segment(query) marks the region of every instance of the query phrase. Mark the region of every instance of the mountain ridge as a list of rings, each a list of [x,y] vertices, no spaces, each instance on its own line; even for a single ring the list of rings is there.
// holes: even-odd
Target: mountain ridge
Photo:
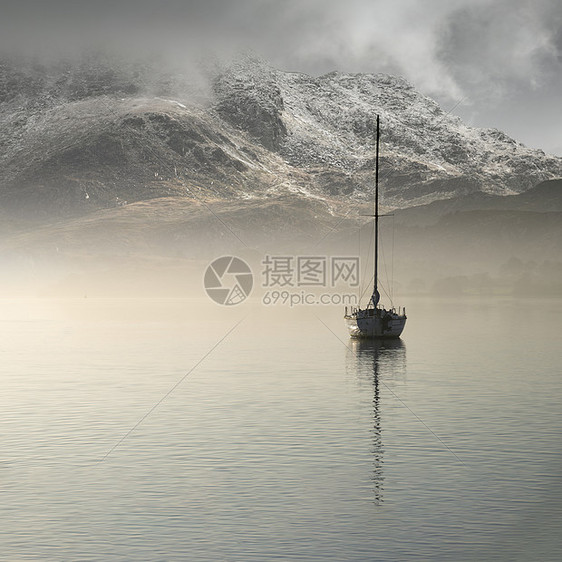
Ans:
[[[504,194],[520,193],[543,180],[562,176],[562,158],[545,155],[542,151],[527,148],[497,130],[469,128],[401,78],[380,74],[347,74],[336,71],[316,78],[303,74],[278,71],[259,60],[248,58],[210,73],[209,91],[203,100],[200,87],[186,85],[186,77],[174,79],[162,72],[161,83],[155,78],[148,94],[142,91],[150,69],[138,78],[130,67],[117,67],[113,61],[89,59],[74,68],[16,71],[5,62],[0,67],[0,149],[0,206],[12,213],[63,217],[83,215],[101,209],[159,197],[178,196],[230,200],[298,193],[305,197],[353,200],[360,204],[371,199],[374,180],[374,124],[377,111],[382,118],[381,184],[383,188],[383,204],[390,208],[407,207],[478,192]]]
[[[277,123],[276,142],[279,151],[290,163],[313,171],[316,166],[324,168],[323,172],[343,172],[348,181],[347,194],[363,195],[371,192],[374,163],[374,142],[376,114],[380,114],[383,125],[381,167],[386,197],[392,206],[405,206],[419,203],[428,198],[444,198],[468,192],[479,191],[504,194],[524,191],[540,181],[561,176],[560,159],[545,155],[543,151],[530,149],[497,130],[472,128],[464,125],[459,118],[444,112],[434,101],[418,92],[405,79],[382,74],[350,74],[334,72],[316,78],[300,73],[285,73],[267,67],[258,73],[255,66],[249,63],[233,66],[220,76],[219,98],[226,91],[231,104],[237,99],[237,106],[250,108],[248,122],[260,111],[268,112]],[[258,95],[261,86],[263,96]],[[336,184],[342,180],[336,176]]]

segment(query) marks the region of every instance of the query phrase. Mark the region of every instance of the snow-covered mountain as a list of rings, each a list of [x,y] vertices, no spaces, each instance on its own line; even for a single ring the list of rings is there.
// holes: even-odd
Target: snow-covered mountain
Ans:
[[[386,75],[332,73],[318,77],[280,71],[249,57],[228,67],[208,72],[210,88],[200,90],[183,77],[154,76],[153,69],[121,66],[109,61],[89,60],[79,66],[19,67],[5,61],[0,66],[0,208],[6,213],[29,213],[42,216],[77,216],[101,209],[162,197],[178,197],[201,201],[241,201],[289,195],[324,200],[334,214],[351,201],[369,201],[374,181],[374,131],[377,112],[382,120],[381,180],[386,206],[405,207],[480,192],[503,195],[520,193],[545,180],[562,177],[562,159],[526,147],[497,130],[469,128],[402,79]]]
[[[419,93],[404,79],[383,74],[348,74],[335,72],[316,78],[302,74],[281,72],[249,60],[232,67],[217,79],[216,89],[219,99],[219,109],[224,118],[248,131],[266,147],[279,152],[292,166],[305,170],[314,178],[315,185],[331,194],[363,196],[371,190],[373,165],[376,114],[380,114],[382,125],[382,176],[388,203],[394,206],[404,206],[479,191],[500,194],[519,193],[542,181],[562,176],[561,159],[527,147],[495,129],[478,129],[467,126],[456,116],[445,113],[435,101]]]

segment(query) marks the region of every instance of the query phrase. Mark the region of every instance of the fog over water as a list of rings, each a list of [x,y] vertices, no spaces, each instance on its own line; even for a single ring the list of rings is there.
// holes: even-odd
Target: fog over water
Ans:
[[[264,263],[268,255],[291,257],[294,269],[299,257],[320,257],[355,256],[361,260],[360,284],[362,288],[372,285],[373,267],[373,226],[369,219],[317,221],[312,214],[295,223],[287,210],[277,221],[292,221],[293,229],[274,227],[267,212],[253,216],[251,229],[246,229],[235,215],[216,217],[206,211],[203,225],[198,222],[163,236],[158,217],[148,222],[145,213],[126,224],[92,220],[93,228],[79,224],[70,229],[65,222],[10,238],[2,244],[2,278],[0,285],[5,295],[70,297],[200,297],[204,295],[203,278],[207,265],[221,255],[234,255],[243,259],[251,266],[255,279],[255,291],[262,291]],[[529,299],[562,294],[562,270],[560,213],[497,213],[475,212],[447,216],[440,222],[427,226],[409,225],[410,218],[407,214],[403,222],[399,214],[381,220],[379,277],[385,291],[396,296],[417,294],[448,295],[516,296],[523,294]],[[337,293],[339,289],[326,283],[326,291]],[[299,290],[295,279],[290,289]]]

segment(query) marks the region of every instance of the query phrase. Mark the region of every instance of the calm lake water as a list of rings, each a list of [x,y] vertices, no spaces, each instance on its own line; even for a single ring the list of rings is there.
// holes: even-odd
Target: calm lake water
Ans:
[[[1,458],[0,559],[5,560],[518,560],[559,560],[562,556],[562,345],[562,300],[436,300],[411,298],[405,302],[410,316],[401,342],[381,346],[348,340],[339,307],[287,309],[247,304],[227,309],[197,300],[148,300],[2,301],[0,319],[1,394],[0,401]]]

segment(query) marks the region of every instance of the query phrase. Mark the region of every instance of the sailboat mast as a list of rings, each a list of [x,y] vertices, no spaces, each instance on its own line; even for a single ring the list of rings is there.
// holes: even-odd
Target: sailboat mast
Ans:
[[[374,225],[374,277],[373,302],[375,309],[379,301],[378,284],[378,245],[379,201],[379,156],[380,134],[380,117],[377,113],[376,144],[376,157],[375,180],[375,203],[374,216],[375,220]]]

